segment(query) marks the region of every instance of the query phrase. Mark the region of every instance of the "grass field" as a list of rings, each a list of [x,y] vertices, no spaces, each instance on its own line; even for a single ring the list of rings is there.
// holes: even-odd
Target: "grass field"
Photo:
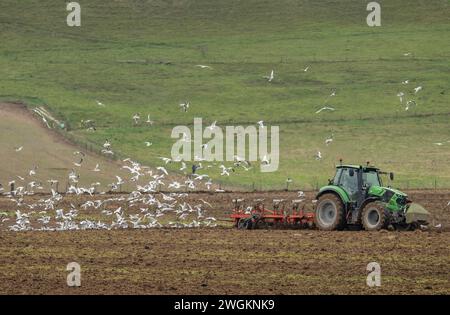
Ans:
[[[278,172],[265,174],[253,171],[225,179],[229,185],[241,184],[260,188],[281,188],[287,177],[292,177],[296,187],[313,187],[323,184],[333,171],[333,166],[340,156],[347,162],[363,163],[367,160],[397,173],[397,185],[408,187],[448,186],[450,178],[450,146],[449,109],[450,95],[450,43],[447,39],[450,31],[450,3],[444,0],[420,1],[379,1],[382,7],[382,27],[371,28],[366,25],[366,2],[358,1],[218,0],[82,1],[82,26],[74,29],[67,26],[65,4],[47,0],[3,0],[0,12],[0,100],[22,100],[31,106],[43,103],[68,126],[69,134],[84,142],[102,144],[106,138],[111,139],[116,150],[125,156],[131,156],[145,163],[155,164],[159,156],[168,156],[173,142],[169,135],[173,126],[192,124],[194,117],[202,117],[206,125],[217,119],[219,126],[256,124],[261,119],[268,125],[280,125],[280,168]],[[144,118],[150,113],[155,126],[133,126],[131,116],[138,111]],[[405,112],[396,94],[403,91],[407,100],[414,99],[419,106]],[[97,131],[93,134],[81,128],[80,120],[95,119]],[[178,103],[185,100],[192,102],[187,114],[180,111]],[[336,108],[335,112],[314,113],[325,103]],[[263,79],[273,68],[276,76],[272,84]],[[323,141],[334,132],[334,141],[328,148]],[[313,157],[317,150],[323,151],[323,159],[317,162]],[[213,69],[199,69],[198,64],[208,64]],[[143,141],[153,141],[153,147],[146,148]],[[424,89],[415,95],[413,89],[422,85]],[[337,95],[325,101],[334,88]],[[96,106],[96,100],[103,102],[105,107]],[[442,147],[433,142],[445,142]]]

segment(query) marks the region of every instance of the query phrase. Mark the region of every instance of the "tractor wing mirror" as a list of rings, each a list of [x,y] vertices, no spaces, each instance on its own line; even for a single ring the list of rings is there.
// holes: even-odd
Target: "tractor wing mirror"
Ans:
[[[394,179],[394,173],[392,172],[390,172],[389,175],[391,181],[395,180]]]

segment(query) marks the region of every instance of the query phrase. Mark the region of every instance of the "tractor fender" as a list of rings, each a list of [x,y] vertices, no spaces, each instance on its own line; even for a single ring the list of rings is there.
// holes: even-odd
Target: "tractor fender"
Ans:
[[[326,193],[332,193],[337,195],[342,201],[344,205],[347,205],[350,201],[350,199],[348,195],[345,190],[338,186],[333,186],[329,185],[331,186],[325,186],[320,189],[318,194],[316,195],[316,199],[317,199],[321,196]]]

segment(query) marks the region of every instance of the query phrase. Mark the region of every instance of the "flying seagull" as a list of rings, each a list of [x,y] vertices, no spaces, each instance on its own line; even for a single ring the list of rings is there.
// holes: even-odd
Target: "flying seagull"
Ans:
[[[212,131],[213,130],[216,128],[217,121],[214,121],[211,125],[207,127],[208,129]]]
[[[267,79],[269,81],[267,82],[272,82],[274,78],[275,75],[274,70],[272,70],[269,76],[264,76],[263,78]]]
[[[321,112],[326,110],[331,111],[335,111],[335,108],[327,106],[325,106],[323,107],[317,111],[316,110],[316,114],[317,114]]]
[[[132,118],[135,124],[137,125],[139,123],[140,119],[140,115],[137,113],[135,114],[134,114]]]
[[[316,161],[317,160],[321,160],[322,159],[322,155],[320,151],[317,151],[316,155],[315,156]]]
[[[187,112],[190,106],[190,102],[189,101],[185,101],[185,102],[179,104],[179,105],[184,112]]]
[[[147,119],[146,123],[150,125],[153,125],[154,122],[150,119],[150,115],[149,113]]]
[[[196,67],[199,67],[203,69],[212,69],[212,67],[205,65],[196,65]]]
[[[325,143],[327,146],[332,143],[334,139],[333,140],[334,135],[332,133],[331,136],[325,140]]]
[[[407,111],[413,106],[417,106],[416,102],[413,100],[411,100],[406,103],[405,111]]]

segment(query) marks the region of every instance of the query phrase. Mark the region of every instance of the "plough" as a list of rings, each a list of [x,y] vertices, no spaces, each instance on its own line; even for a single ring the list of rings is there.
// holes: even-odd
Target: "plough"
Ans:
[[[290,206],[287,206],[287,201],[283,199],[277,199],[273,200],[272,209],[267,209],[264,203],[264,199],[255,199],[252,206],[246,206],[244,199],[233,199],[234,208],[231,215],[231,217],[235,226],[240,229],[253,229],[273,227],[286,227],[309,228],[313,227],[314,223],[314,213],[306,210],[304,200],[292,200]]]

